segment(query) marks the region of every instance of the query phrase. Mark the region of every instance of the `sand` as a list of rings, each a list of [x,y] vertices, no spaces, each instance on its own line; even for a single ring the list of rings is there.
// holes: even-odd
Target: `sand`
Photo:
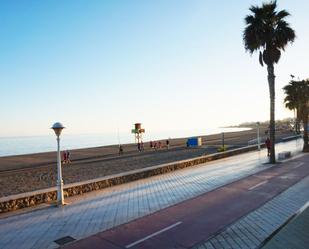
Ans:
[[[165,140],[161,140],[163,147],[156,151],[151,149],[148,142],[144,144],[145,151],[139,153],[136,145],[132,144],[123,145],[124,151],[124,155],[118,155],[118,145],[91,148],[74,150],[70,150],[72,163],[63,165],[63,179],[65,184],[91,179],[132,170],[195,157],[216,152],[218,147],[222,144],[221,134],[213,134],[215,135],[202,136],[203,146],[194,148],[186,148],[186,142],[187,138],[173,139],[170,140],[170,150],[165,147]],[[4,157],[0,157],[0,197],[56,186],[56,152],[49,152],[43,153]],[[256,138],[256,129],[246,131],[225,133],[225,143],[229,149],[247,146],[248,141]],[[277,136],[278,142],[281,138],[293,135],[290,131],[277,131]],[[264,134],[264,129],[261,129],[261,134]]]

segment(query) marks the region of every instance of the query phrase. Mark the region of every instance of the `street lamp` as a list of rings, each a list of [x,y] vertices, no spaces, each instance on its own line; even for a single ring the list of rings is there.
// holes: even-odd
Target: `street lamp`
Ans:
[[[260,144],[260,122],[258,122],[256,123],[257,127],[257,138],[258,150],[260,150],[261,149]]]
[[[60,144],[60,135],[62,131],[65,127],[59,122],[55,122],[51,128],[52,129],[53,129],[57,137],[57,204],[60,205],[64,205],[63,185],[61,166]]]

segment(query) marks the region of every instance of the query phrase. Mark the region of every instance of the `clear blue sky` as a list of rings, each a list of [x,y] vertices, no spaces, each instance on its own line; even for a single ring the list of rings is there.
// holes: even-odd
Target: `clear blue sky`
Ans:
[[[246,121],[268,120],[269,114],[269,100],[266,68],[259,65],[257,55],[250,56],[244,49],[242,39],[245,15],[249,13],[248,9],[251,4],[259,4],[263,1],[234,0],[213,1],[199,0],[141,0],[135,1],[105,0],[27,1],[1,0],[0,5],[0,82],[1,86],[0,101],[0,136],[12,136],[41,134],[50,134],[49,128],[54,121],[61,121],[68,127],[67,133],[89,133],[114,132],[117,126],[121,131],[129,130],[134,122],[141,121],[148,130],[159,131],[176,129],[180,130],[197,129],[236,124]],[[308,18],[309,0],[278,0],[279,8],[286,8],[292,15],[288,20],[296,31],[297,38],[294,44],[288,47],[276,69],[277,119],[293,115],[284,109],[282,87],[288,83],[290,73],[305,79],[309,77],[308,66],[309,50]]]

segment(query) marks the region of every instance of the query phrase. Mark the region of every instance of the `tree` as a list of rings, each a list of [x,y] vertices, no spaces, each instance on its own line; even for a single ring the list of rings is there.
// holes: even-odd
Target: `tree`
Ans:
[[[297,81],[291,80],[290,83],[283,88],[286,95],[285,99],[284,100],[286,104],[286,107],[290,109],[292,108],[297,110],[297,114],[299,119],[303,122],[304,131],[304,135],[303,137],[304,141],[303,152],[309,152],[308,137],[308,127],[309,105],[309,80],[305,80]]]
[[[268,81],[270,97],[270,136],[271,144],[270,163],[276,163],[275,154],[275,83],[274,64],[278,62],[281,55],[288,43],[292,43],[295,38],[295,32],[284,19],[290,15],[286,10],[276,11],[277,5],[276,0],[269,3],[264,3],[261,7],[255,6],[251,6],[249,10],[253,13],[245,17],[246,26],[243,34],[243,38],[245,49],[251,53],[259,50],[259,61],[261,65],[266,64],[268,73]]]
[[[300,123],[301,119],[300,110],[301,102],[300,104],[301,96],[300,87],[298,87],[298,81],[291,80],[288,85],[286,85],[283,89],[286,95],[285,100],[284,98],[285,107],[290,110],[293,110],[294,112],[294,117],[296,111],[296,118],[295,127],[295,132],[299,134],[300,132]]]

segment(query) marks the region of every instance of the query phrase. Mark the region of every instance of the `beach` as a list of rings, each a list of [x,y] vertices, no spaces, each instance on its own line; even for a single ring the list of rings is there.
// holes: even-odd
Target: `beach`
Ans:
[[[64,164],[62,168],[64,184],[72,183],[96,178],[133,170],[195,157],[207,154],[215,153],[222,144],[222,134],[214,134],[212,135],[202,136],[202,146],[198,147],[187,148],[186,145],[187,138],[170,139],[170,149],[166,148],[166,140],[160,140],[163,148],[155,150],[150,147],[149,142],[144,144],[145,151],[138,152],[136,144],[127,144],[123,145],[124,153],[119,155],[118,145],[106,146],[73,150],[70,151],[72,163],[68,164]],[[41,189],[48,188],[56,185],[56,152],[41,153],[15,156],[0,157],[0,197]],[[248,145],[248,141],[256,139],[256,129],[237,132],[224,133],[224,142],[228,149],[243,147]],[[281,130],[277,132],[277,139],[279,142],[281,138],[293,135],[291,131],[285,130]],[[261,136],[265,136],[265,132],[266,128],[261,128]]]

